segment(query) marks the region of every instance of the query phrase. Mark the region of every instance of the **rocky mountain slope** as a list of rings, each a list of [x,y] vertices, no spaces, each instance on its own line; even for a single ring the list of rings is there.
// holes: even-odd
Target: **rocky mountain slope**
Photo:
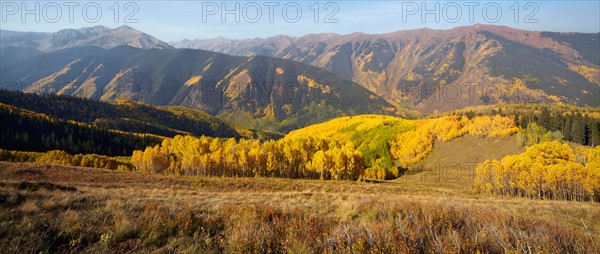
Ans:
[[[359,84],[391,101],[415,108],[425,112],[446,111],[470,105],[525,102],[532,103],[544,102],[596,106],[600,106],[600,34],[537,32],[527,31],[500,26],[476,25],[448,30],[423,29],[402,31],[385,34],[370,34],[356,33],[347,35],[331,34],[311,34],[298,38],[279,36],[264,39],[232,40],[221,38],[171,43],[176,47],[196,48],[242,56],[263,55],[294,60],[322,68]]]
[[[109,49],[88,46],[70,48],[37,56],[20,64],[1,68],[0,80],[5,84],[14,84],[14,89],[30,92],[72,95],[107,101],[113,101],[121,99],[144,102],[156,105],[176,105],[199,109],[234,122],[242,123],[248,127],[256,127],[285,131],[340,116],[369,113],[395,114],[396,108],[385,100],[357,84],[315,67],[287,60],[261,56],[249,57],[238,57],[200,50],[182,49],[141,49],[128,46],[120,46]]]

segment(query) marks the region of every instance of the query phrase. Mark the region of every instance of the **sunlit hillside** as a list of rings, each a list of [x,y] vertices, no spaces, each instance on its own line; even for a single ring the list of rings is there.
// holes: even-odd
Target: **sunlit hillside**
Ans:
[[[26,1],[19,3],[2,1],[0,40],[0,253],[47,253],[350,254],[461,253],[484,254],[549,253],[600,254],[600,1],[461,2],[335,1],[212,2],[190,1],[112,1],[59,3]]]
[[[479,137],[500,138],[505,138],[518,131],[511,118],[497,116],[493,117],[485,116],[477,116],[470,120],[467,116],[451,116],[432,119],[414,120],[409,120],[386,116],[369,115],[342,117],[320,124],[313,125],[305,128],[293,131],[283,139],[292,140],[310,136],[335,140],[344,142],[351,141],[362,152],[365,162],[365,177],[382,179],[395,178],[421,163],[431,151],[435,142],[446,142],[467,134]]]
[[[290,132],[285,138],[289,140],[310,136],[333,139],[343,141],[352,141],[358,149],[363,154],[366,168],[384,168],[389,169],[387,174],[398,176],[399,174],[395,164],[389,152],[389,142],[394,135],[411,130],[416,128],[420,121],[415,121],[407,120],[395,117],[375,115],[363,115],[359,116],[345,117],[335,119],[324,123],[314,125],[301,129]],[[377,176],[369,173],[369,177]]]

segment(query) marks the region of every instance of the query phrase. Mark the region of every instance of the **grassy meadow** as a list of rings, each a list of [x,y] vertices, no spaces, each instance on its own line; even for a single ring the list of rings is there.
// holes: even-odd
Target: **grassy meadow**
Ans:
[[[0,168],[0,249],[7,253],[22,252],[32,253],[63,252],[123,253],[128,252],[179,253],[460,253],[468,252],[495,253],[593,253],[600,249],[600,206],[596,203],[528,199],[479,193],[473,189],[472,168],[433,167],[392,181],[333,181],[268,178],[236,178],[171,176],[89,168],[2,162]],[[430,159],[438,153],[434,150]]]

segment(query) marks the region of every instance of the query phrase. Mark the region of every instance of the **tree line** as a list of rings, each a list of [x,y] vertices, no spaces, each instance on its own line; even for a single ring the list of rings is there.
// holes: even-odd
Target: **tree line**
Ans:
[[[361,177],[383,179],[389,178],[395,170],[391,168],[384,168],[376,165],[368,168],[363,153],[351,139],[333,139],[308,135],[301,138],[297,134],[294,138],[285,138],[278,141],[262,141],[250,139],[225,139],[204,137],[177,136],[173,139],[166,139],[159,145],[148,147],[144,150],[135,151],[132,156],[132,163],[140,172],[179,175],[223,176],[257,176],[314,179],[357,179]],[[433,143],[437,140],[444,142],[452,140],[467,133],[479,137],[505,138],[519,131],[510,117],[494,116],[479,116],[469,120],[466,116],[450,116],[437,119],[418,120],[416,129],[405,128],[390,140],[390,152],[399,165],[393,166],[408,169],[423,161],[432,149]]]
[[[547,131],[554,132],[560,131],[565,141],[567,141],[594,147],[600,145],[600,113],[592,110],[563,106],[518,105],[520,106],[501,106],[495,109],[483,112],[476,112],[472,110],[455,114],[459,116],[466,116],[471,119],[477,116],[486,115],[500,115],[512,118],[515,125],[520,128],[525,129],[533,123],[546,129]]]
[[[576,143],[589,146],[596,146],[600,145],[600,119],[592,117],[590,114],[586,114],[579,111],[565,112],[552,111],[546,107],[541,107],[540,112],[531,112],[517,116],[515,115],[516,120],[518,117],[518,126],[525,128],[532,123],[536,123],[540,126],[545,128],[550,131],[560,131],[564,137],[565,140]]]
[[[326,139],[310,137],[290,140],[286,139],[262,142],[258,140],[246,139],[236,140],[232,138],[227,139],[206,137],[177,136],[173,139],[166,139],[159,145],[148,147],[144,150],[134,151],[131,161],[136,170],[147,173],[156,173],[172,175],[216,176],[235,177],[280,177],[302,179],[315,179],[356,180],[363,174],[364,164],[362,153],[356,149],[352,142],[342,142]]]
[[[600,145],[594,148],[580,147],[576,151],[567,144],[556,141],[551,141],[530,146],[523,154],[506,156],[501,160],[488,160],[479,164],[476,170],[475,186],[482,191],[504,195],[520,196],[532,198],[586,201],[600,201]]]
[[[99,168],[115,170],[132,170],[133,168],[128,157],[112,157],[94,154],[80,154],[72,155],[64,151],[58,150],[54,150],[46,152],[35,152],[13,151],[0,149],[0,161],[17,162],[25,162],[49,165],[77,166]]]

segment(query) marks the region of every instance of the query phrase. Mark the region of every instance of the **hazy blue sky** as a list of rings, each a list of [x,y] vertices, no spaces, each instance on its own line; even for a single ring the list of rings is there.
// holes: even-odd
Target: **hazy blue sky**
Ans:
[[[193,1],[108,1],[80,2],[75,5],[73,1],[65,2],[29,1],[9,1],[1,0],[1,29],[9,30],[54,32],[66,28],[75,28],[101,25],[112,27],[127,25],[143,31],[165,41],[202,38],[213,38],[219,36],[230,38],[247,38],[266,37],[281,34],[299,36],[310,33],[332,32],[346,34],[355,32],[380,33],[419,28],[446,29],[478,23],[502,25],[530,30],[573,32],[600,32],[600,1],[454,1],[276,1],[213,1],[209,2]],[[232,13],[223,16],[225,8]],[[423,16],[423,7],[430,11]],[[97,15],[96,11],[100,9],[101,15]],[[239,14],[239,23],[235,20]],[[258,8],[261,15],[257,15]],[[435,21],[438,14],[439,21]],[[297,15],[299,9],[301,14]]]

